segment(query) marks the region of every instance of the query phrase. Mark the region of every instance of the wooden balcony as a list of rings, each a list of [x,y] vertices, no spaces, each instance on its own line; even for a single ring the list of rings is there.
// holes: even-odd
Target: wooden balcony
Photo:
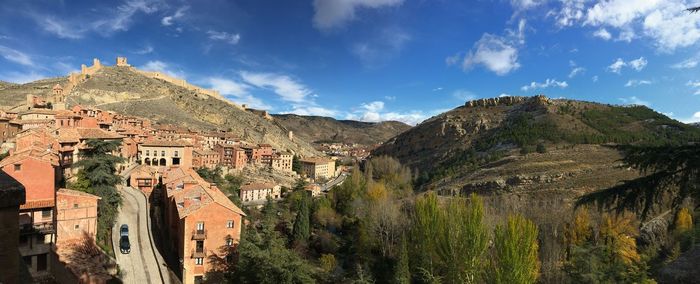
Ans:
[[[50,222],[41,222],[26,224],[21,224],[20,227],[20,234],[22,235],[35,234],[51,234],[55,233],[55,228],[53,222],[49,221]]]
[[[200,248],[195,248],[191,250],[191,257],[194,258],[206,258],[207,256],[206,248],[204,247]]]

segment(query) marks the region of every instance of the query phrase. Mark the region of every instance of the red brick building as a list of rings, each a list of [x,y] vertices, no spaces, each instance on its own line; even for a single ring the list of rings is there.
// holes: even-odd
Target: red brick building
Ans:
[[[166,192],[163,196],[164,219],[168,233],[182,263],[182,280],[184,284],[197,283],[203,281],[207,271],[219,269],[211,260],[226,257],[225,253],[239,242],[243,219],[245,215],[242,210],[230,201],[227,196],[215,186],[205,181],[192,169],[180,168],[171,168],[164,172],[162,177]]]
[[[242,149],[233,145],[223,144],[216,144],[214,150],[219,154],[220,160],[220,164],[231,169],[243,169],[248,162],[248,157],[246,154],[245,150]]]
[[[75,241],[79,241],[87,236],[94,240],[97,232],[97,205],[100,197],[83,192],[62,188],[57,191],[56,202],[56,244],[59,246],[63,244]]]
[[[56,185],[60,176],[59,171],[58,156],[49,149],[32,147],[14,153],[0,162],[0,168],[6,173],[24,186],[26,194],[26,203],[20,206],[19,216],[20,240],[19,251],[33,278],[38,279],[49,276],[51,262],[49,256],[52,246],[55,242],[55,217]]]

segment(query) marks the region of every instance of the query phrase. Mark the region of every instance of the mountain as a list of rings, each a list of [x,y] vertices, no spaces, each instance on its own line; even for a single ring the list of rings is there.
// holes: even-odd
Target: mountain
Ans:
[[[0,105],[13,107],[26,101],[26,94],[32,94],[42,97],[48,97],[53,86],[59,82],[67,91],[66,101],[69,106],[78,104],[86,106],[94,106],[104,110],[114,111],[118,113],[148,118],[155,122],[172,124],[202,130],[222,129],[232,131],[245,140],[256,143],[268,143],[281,150],[290,150],[305,156],[319,155],[311,145],[303,139],[289,139],[288,133],[273,122],[263,116],[249,111],[205,90],[187,84],[182,81],[159,79],[162,75],[150,72],[143,72],[129,66],[104,66],[98,63],[88,68],[88,75],[84,75],[73,85],[68,77],[53,78],[19,85],[0,85]]]
[[[691,123],[690,125],[700,128],[700,122],[696,123]]]
[[[366,145],[380,144],[397,135],[411,128],[409,125],[396,121],[388,121],[375,123],[371,122],[363,122],[348,120],[337,120],[329,117],[311,116],[303,116],[292,114],[279,114],[273,116],[275,122],[283,128],[292,131],[295,136],[313,143],[324,142],[337,142],[354,143]]]
[[[389,140],[372,152],[372,156],[385,155],[393,156],[414,170],[423,189],[434,189],[444,196],[478,194],[484,198],[487,220],[498,220],[510,214],[522,214],[536,223],[540,228],[543,282],[561,282],[557,275],[558,252],[563,251],[560,236],[565,222],[572,216],[575,199],[583,194],[616,185],[621,181],[639,177],[637,172],[620,166],[620,153],[608,145],[618,143],[642,143],[651,144],[674,143],[680,144],[700,140],[700,129],[675,121],[644,106],[617,106],[563,99],[550,99],[543,96],[531,97],[507,97],[477,100],[431,118]]]

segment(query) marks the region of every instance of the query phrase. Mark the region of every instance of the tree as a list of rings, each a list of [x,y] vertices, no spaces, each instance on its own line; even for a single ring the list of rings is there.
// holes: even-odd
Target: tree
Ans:
[[[300,158],[296,155],[293,156],[292,165],[292,170],[298,174],[303,175],[303,170]]]
[[[546,146],[543,144],[541,143],[537,145],[536,150],[539,153],[546,153],[547,151]]]
[[[539,273],[539,265],[537,235],[538,233],[536,225],[531,221],[519,215],[509,216],[506,225],[498,225],[495,230],[494,245],[494,250],[486,278],[489,283],[536,283]]]
[[[296,243],[305,244],[308,239],[310,235],[310,210],[309,199],[308,194],[303,194],[298,206],[297,210],[297,214],[294,222],[293,231],[293,241]]]
[[[121,198],[115,186],[121,182],[121,177],[116,174],[116,165],[124,160],[111,154],[118,150],[120,145],[120,141],[87,140],[86,147],[81,153],[81,159],[73,165],[80,168],[78,175],[78,181],[75,189],[84,191],[88,193],[97,195],[101,198],[98,203],[98,220],[97,237],[98,243],[104,245],[109,243],[111,228],[115,224],[118,207],[121,203]]]
[[[700,11],[700,6],[696,7],[692,7],[685,10],[689,11],[690,13],[694,13]]]
[[[626,165],[638,170],[643,176],[623,183],[614,187],[594,192],[580,197],[577,201],[577,206],[594,203],[603,207],[616,209],[619,213],[628,209],[641,213],[642,218],[646,218],[651,209],[661,205],[664,198],[672,198],[671,207],[678,207],[686,197],[700,198],[700,143],[695,145],[673,146],[618,146],[617,149],[623,152],[624,157],[621,161]]]
[[[395,267],[394,278],[394,283],[399,284],[411,284],[411,276],[409,266],[408,245],[407,247],[406,237],[402,237],[398,256]]]
[[[232,267],[232,271],[228,276],[228,283],[258,283],[265,284],[288,283],[313,283],[315,275],[309,263],[293,251],[286,248],[280,234],[273,229],[274,225],[270,222],[265,221],[260,232],[256,232],[254,228],[250,227],[247,229],[237,249],[238,259],[237,263]]]

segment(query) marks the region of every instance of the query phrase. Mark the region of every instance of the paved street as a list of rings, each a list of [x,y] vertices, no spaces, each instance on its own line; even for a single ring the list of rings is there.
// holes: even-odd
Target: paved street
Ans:
[[[325,192],[326,192],[333,188],[333,186],[341,184],[346,178],[347,177],[347,173],[343,172],[331,181],[327,182],[326,184],[322,185],[322,191]]]
[[[113,229],[113,244],[115,249],[116,259],[121,271],[121,278],[124,283],[134,283],[138,284],[147,283],[170,283],[169,274],[162,257],[152,244],[152,239],[149,233],[149,226],[147,202],[145,196],[140,192],[130,187],[122,186],[118,186],[120,192],[122,196],[123,200],[116,223]],[[122,254],[119,249],[119,229],[122,224],[127,224],[129,227],[129,238],[131,246],[131,252],[128,254]]]

